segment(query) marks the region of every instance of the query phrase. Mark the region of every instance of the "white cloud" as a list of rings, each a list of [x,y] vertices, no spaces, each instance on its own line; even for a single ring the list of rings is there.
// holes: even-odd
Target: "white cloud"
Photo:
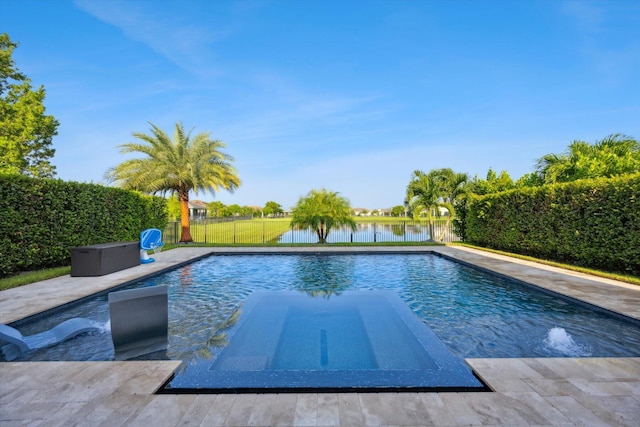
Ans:
[[[578,27],[587,32],[597,32],[602,30],[606,14],[605,9],[595,2],[586,0],[570,0],[572,1],[567,1],[562,4],[562,9],[565,14],[575,21]]]
[[[119,0],[104,1],[82,0],[76,0],[75,3],[78,7],[102,21],[118,28],[129,38],[144,44],[176,65],[195,75],[209,78],[220,72],[211,61],[211,55],[203,55],[203,51],[215,42],[227,36],[227,31],[216,29],[206,28],[187,22],[180,22],[180,17],[169,14],[154,13],[155,2],[131,2]]]

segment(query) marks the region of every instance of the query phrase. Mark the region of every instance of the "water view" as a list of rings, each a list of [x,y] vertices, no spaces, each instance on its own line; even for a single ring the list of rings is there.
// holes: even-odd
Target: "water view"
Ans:
[[[432,237],[428,223],[424,222],[414,222],[378,223],[357,223],[355,231],[347,227],[332,229],[327,238],[327,243],[360,243],[383,242],[424,242],[442,238],[446,241],[452,240],[453,233],[448,229],[443,233],[444,226],[440,224],[434,227],[434,236]],[[308,230],[291,230],[286,232],[279,237],[278,243],[317,243],[318,239],[314,231],[310,229]]]

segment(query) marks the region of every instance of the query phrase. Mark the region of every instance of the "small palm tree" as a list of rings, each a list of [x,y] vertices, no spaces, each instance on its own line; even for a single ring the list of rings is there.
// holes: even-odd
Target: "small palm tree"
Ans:
[[[468,175],[465,173],[457,173],[449,168],[435,170],[440,193],[439,206],[445,208],[449,213],[445,224],[440,235],[438,237],[438,241],[443,241],[446,232],[451,222],[456,216],[456,205],[466,194],[466,185],[468,181]]]
[[[305,229],[310,227],[314,229],[318,237],[318,243],[325,244],[329,233],[332,228],[347,225],[353,230],[357,228],[355,222],[351,216],[351,209],[349,201],[346,198],[339,196],[337,192],[331,192],[324,189],[319,190],[312,190],[306,196],[299,199],[296,205],[292,210],[292,217],[291,226],[298,229]]]
[[[449,214],[446,225],[437,240],[443,240],[445,231],[448,227],[450,222],[455,216],[455,203],[464,195],[465,189],[465,185],[468,179],[467,175],[463,173],[456,173],[450,168],[430,170],[427,174],[419,170],[414,171],[407,188],[406,195],[406,199],[413,212],[414,218],[418,217],[421,211],[426,211],[429,222],[429,230],[432,241],[436,239],[434,235],[435,229],[433,221],[434,216],[439,217],[441,207],[448,209]]]
[[[426,174],[419,170],[415,170],[412,175],[406,191],[406,203],[413,215],[414,219],[418,219],[422,211],[426,211],[429,223],[429,228],[430,238],[434,240],[434,231],[433,216],[432,211],[439,215],[438,202],[440,194],[435,176],[432,172]]]
[[[133,136],[145,142],[143,143],[127,143],[120,146],[122,153],[142,153],[147,157],[128,160],[108,170],[105,178],[120,184],[124,188],[153,194],[170,192],[179,196],[181,216],[181,242],[192,242],[188,204],[190,190],[196,193],[201,190],[213,192],[223,189],[232,191],[241,184],[235,169],[231,165],[233,158],[220,150],[227,146],[223,141],[211,139],[209,132],[201,132],[191,138],[191,132],[185,133],[182,123],[178,122],[175,127],[173,139],[151,122],[151,135],[134,132]]]

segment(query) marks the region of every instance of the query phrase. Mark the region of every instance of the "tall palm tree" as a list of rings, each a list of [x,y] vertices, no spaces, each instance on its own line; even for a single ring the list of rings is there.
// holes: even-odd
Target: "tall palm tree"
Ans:
[[[292,210],[292,217],[291,226],[300,229],[313,228],[318,236],[318,243],[325,244],[328,235],[331,229],[335,227],[339,227],[344,225],[348,226],[354,231],[356,227],[355,222],[351,216],[351,209],[349,201],[345,198],[340,196],[337,192],[331,192],[324,189],[319,190],[312,190],[305,197],[301,197]]]
[[[213,193],[222,189],[232,191],[240,185],[240,180],[235,169],[231,165],[233,158],[220,150],[227,145],[219,140],[211,139],[209,132],[200,132],[191,138],[191,131],[185,133],[182,123],[178,122],[175,126],[173,140],[157,126],[150,122],[151,134],[135,132],[131,135],[144,142],[140,143],[127,143],[120,146],[120,153],[143,153],[146,157],[127,160],[107,171],[106,178],[119,184],[124,188],[153,194],[170,192],[179,196],[181,216],[181,242],[192,242],[188,204],[190,191],[209,191]]]

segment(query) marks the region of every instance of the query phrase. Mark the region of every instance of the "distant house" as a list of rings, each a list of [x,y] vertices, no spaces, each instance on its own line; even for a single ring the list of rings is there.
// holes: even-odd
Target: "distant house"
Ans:
[[[443,207],[438,207],[439,213],[440,211],[440,216],[449,216],[450,213],[449,210]]]
[[[189,212],[190,219],[202,219],[206,218],[207,214],[207,203],[199,200],[192,200],[188,202]]]
[[[353,215],[358,216],[370,216],[372,212],[364,208],[353,208]]]
[[[443,217],[449,216],[450,213],[449,210],[443,207],[438,207],[440,217],[441,216],[445,216]],[[424,209],[420,211],[420,216],[424,216],[424,217],[428,216],[428,211]],[[432,215],[436,216],[436,213],[434,209],[432,209]]]

